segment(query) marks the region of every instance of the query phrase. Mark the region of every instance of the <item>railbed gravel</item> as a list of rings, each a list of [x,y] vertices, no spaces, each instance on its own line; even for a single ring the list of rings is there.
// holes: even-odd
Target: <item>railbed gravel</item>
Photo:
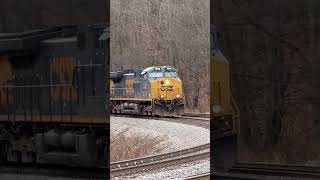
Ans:
[[[177,180],[184,179],[188,177],[206,173],[210,172],[210,164],[209,160],[199,160],[201,161],[196,161],[177,165],[158,169],[159,170],[154,170],[142,173],[135,174],[130,176],[125,176],[112,178],[112,180],[124,180],[128,179],[133,180],[158,180],[173,179]]]
[[[161,136],[166,138],[166,142],[169,146],[165,149],[164,149],[162,153],[172,152],[197,146],[211,142],[210,141],[210,131],[207,129],[179,123],[154,120],[138,118],[119,117],[115,117],[111,116],[110,121],[111,128],[111,133],[115,133],[120,132],[126,129],[130,129],[126,133],[126,135],[132,135],[136,134],[143,135],[148,135],[156,137]]]
[[[207,129],[179,123],[155,120],[145,119],[139,118],[117,117],[111,117],[110,120],[111,128],[111,132],[115,133],[120,132],[126,129],[130,129],[126,133],[126,135],[137,134],[143,135],[160,136],[165,136],[167,139],[166,143],[170,144],[169,148],[164,149],[162,153],[165,153],[189,148],[205,144],[210,142],[210,131]],[[210,164],[209,160],[203,160],[199,161],[196,161],[158,169],[136,174],[129,176],[115,177],[111,179],[117,180],[132,179],[146,179],[150,180],[163,179],[181,179],[199,174],[206,173],[210,171]]]

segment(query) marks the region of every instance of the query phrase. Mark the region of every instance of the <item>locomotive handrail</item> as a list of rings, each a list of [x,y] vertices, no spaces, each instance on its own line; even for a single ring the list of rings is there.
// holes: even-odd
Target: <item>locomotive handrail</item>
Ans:
[[[232,107],[233,113],[233,128],[235,132],[240,133],[239,130],[240,132],[240,121],[239,123],[240,112],[233,96],[234,95],[231,95],[232,105],[233,109]]]
[[[234,97],[232,94],[231,97],[232,105],[233,109],[232,107],[233,113],[233,114],[235,117],[239,117],[240,112],[236,102],[235,101]]]

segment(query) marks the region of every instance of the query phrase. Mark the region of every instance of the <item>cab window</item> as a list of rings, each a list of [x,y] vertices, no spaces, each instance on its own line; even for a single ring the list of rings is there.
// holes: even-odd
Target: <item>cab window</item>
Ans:
[[[159,78],[163,77],[163,73],[161,71],[159,72],[150,72],[149,75],[150,78]]]
[[[165,76],[168,77],[177,77],[177,72],[173,71],[167,71],[166,73],[165,71]]]

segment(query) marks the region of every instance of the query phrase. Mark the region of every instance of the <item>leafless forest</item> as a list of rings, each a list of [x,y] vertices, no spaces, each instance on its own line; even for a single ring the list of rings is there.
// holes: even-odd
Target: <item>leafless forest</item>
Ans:
[[[222,33],[222,50],[231,63],[232,81],[233,90],[241,110],[241,129],[240,140],[241,146],[239,154],[240,160],[265,161],[288,163],[306,163],[319,158],[320,118],[319,114],[320,84],[320,63],[319,59],[320,53],[320,1],[314,0],[275,0],[265,1],[243,0],[213,0],[211,5],[212,11],[212,22],[220,28]]]
[[[209,16],[210,11],[209,0],[116,0],[111,2],[111,71],[138,68],[143,68],[156,65],[170,65],[178,69],[181,78],[184,84],[184,88],[186,96],[186,104],[188,109],[205,112],[209,112],[209,77],[208,73],[209,53]]]
[[[7,32],[23,31],[32,29],[36,29],[54,26],[59,25],[71,25],[88,24],[106,22],[109,20],[109,8],[107,0],[67,0],[69,1],[61,0],[48,0],[50,1],[34,0],[23,1],[17,0],[2,0],[0,8],[0,33]]]

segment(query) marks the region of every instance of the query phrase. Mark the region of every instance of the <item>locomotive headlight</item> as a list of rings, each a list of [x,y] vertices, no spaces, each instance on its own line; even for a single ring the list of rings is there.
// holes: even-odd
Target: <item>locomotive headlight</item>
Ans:
[[[176,95],[177,98],[181,97],[179,96],[181,95]]]
[[[170,80],[166,79],[168,80],[165,80],[165,84],[168,85],[170,84]]]
[[[164,96],[162,95],[159,97],[164,98]]]

